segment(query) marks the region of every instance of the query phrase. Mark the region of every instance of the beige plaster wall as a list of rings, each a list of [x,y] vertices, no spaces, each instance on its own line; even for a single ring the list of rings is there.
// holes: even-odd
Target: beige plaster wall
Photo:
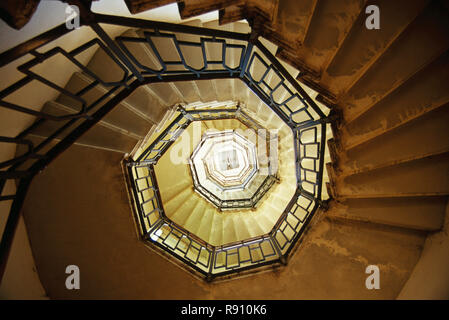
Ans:
[[[409,279],[398,296],[398,299],[449,299],[449,202],[446,208],[445,224],[442,230],[428,236],[425,243],[420,259],[414,269]]]

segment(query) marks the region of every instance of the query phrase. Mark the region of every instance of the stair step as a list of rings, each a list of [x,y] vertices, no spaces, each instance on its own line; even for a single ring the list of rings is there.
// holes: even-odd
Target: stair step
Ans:
[[[380,0],[369,3],[378,6],[381,13],[381,28],[375,31],[367,29],[364,24],[367,15],[361,15],[363,21],[357,21],[350,33],[338,51],[328,68],[325,69],[320,80],[320,84],[339,97],[344,91],[348,91],[357,80],[379,59],[407,28],[429,2],[429,0],[407,1],[409,0],[384,1]],[[402,9],[407,7],[407,11]]]
[[[208,120],[209,121],[202,121],[202,123],[205,127],[208,132],[210,131],[211,132],[215,130],[216,130],[212,121]]]
[[[333,203],[327,216],[330,218],[346,219],[387,225],[425,231],[435,231],[440,230],[443,226],[447,197],[413,197],[407,198],[402,198],[348,199],[340,204]]]
[[[204,202],[198,202],[198,205],[190,215],[187,219],[183,226],[187,231],[193,234],[198,234],[198,230],[200,226],[200,222],[204,214]]]
[[[247,107],[248,107],[247,99],[246,98],[250,89],[247,86],[243,81],[239,79],[235,79],[234,82],[234,96],[235,100],[240,102],[244,102]]]
[[[297,50],[298,56],[300,56],[304,64],[308,65],[313,70],[319,71],[321,67],[338,49],[342,42],[350,31],[353,24],[364,8],[364,1],[352,0],[353,1],[343,0],[336,0],[332,1],[319,1],[316,5],[312,19],[309,27],[307,36],[302,46]]]
[[[396,91],[375,105],[369,110],[359,117],[351,122],[344,125],[338,134],[340,143],[343,149],[347,150],[355,147],[380,135],[400,126],[402,124],[416,119],[422,116],[428,112],[449,102],[449,92],[446,85],[449,81],[449,53],[448,51],[431,65]]]
[[[288,184],[281,184],[283,185],[279,185],[276,194],[273,194],[273,199],[281,204],[281,206],[286,205],[290,201],[295,190]]]
[[[427,7],[402,36],[397,39],[385,53],[348,92],[346,95],[339,100],[339,104],[345,106],[343,113],[344,119],[348,122],[369,109],[387,96],[445,52],[449,47],[449,12],[443,9],[438,1]]]
[[[184,211],[186,200],[187,202],[194,194],[194,192],[192,188],[186,188],[178,194],[178,195],[167,202],[163,201],[164,209],[166,216],[171,220],[177,223],[179,222],[173,219],[177,216],[185,216],[181,213]]]
[[[119,128],[111,125],[104,121],[101,121],[93,127],[77,140],[78,144],[127,153],[131,151],[138,142],[139,136],[136,136],[123,131]],[[47,138],[68,122],[68,120],[64,121],[47,121],[32,131],[31,134],[45,138]],[[70,114],[72,109],[69,108],[56,102],[47,102],[44,106],[42,110],[49,113],[60,116]],[[62,139],[72,130],[85,120],[78,120],[62,133],[55,138]]]
[[[323,75],[332,63],[337,55],[341,52],[342,47],[347,40],[347,38],[351,36],[355,31],[357,29],[361,26],[366,29],[365,25],[365,21],[367,16],[365,12],[365,7],[362,5],[361,9],[358,14],[354,19],[351,26],[342,29],[342,35],[338,39],[336,43],[336,48],[331,51],[322,62],[320,65],[320,78]],[[367,1],[362,1],[365,2]]]
[[[247,221],[246,223],[248,227],[251,231],[251,237],[254,237],[266,234],[267,232],[263,229],[258,220],[256,214],[255,216],[254,212],[248,212],[248,216],[250,216],[245,220]]]
[[[247,93],[247,95],[244,100],[247,108],[254,113],[259,117],[261,116],[261,113],[259,111],[260,103],[261,101],[259,97],[248,88],[247,88],[245,92]]]
[[[248,218],[249,219],[246,215],[252,213],[248,212],[244,212],[247,210],[243,211],[238,212],[240,213],[232,213],[233,217],[233,221],[235,230],[237,236],[236,241],[241,241],[249,238],[255,235],[252,227],[248,222]]]
[[[210,128],[213,128],[217,130],[218,131],[223,131],[225,128],[223,122],[220,120],[213,120],[212,119]]]
[[[188,218],[184,224],[183,227],[190,232],[197,235],[199,234],[198,231],[199,230],[202,223],[202,220],[209,205],[204,199],[199,199],[198,203],[191,215]],[[203,240],[207,241],[207,237],[206,239],[202,238]]]
[[[418,195],[444,195],[449,194],[449,153],[445,153],[429,157],[361,173],[338,179],[336,183],[336,188],[339,198],[384,197],[400,197]]]
[[[126,101],[122,101],[104,117],[102,121],[117,127],[135,135],[140,138],[144,137],[154,123],[145,117],[145,115],[138,115],[139,111],[134,109],[135,108]],[[81,73],[76,72],[72,76],[66,86],[67,90],[75,92],[89,85],[93,81],[88,77]],[[97,85],[81,97],[87,102],[87,106],[91,104],[109,91],[101,85]],[[74,111],[80,110],[81,104],[65,95],[60,95],[56,101],[69,108]],[[104,104],[98,104],[100,105],[93,110],[100,109],[98,108]]]
[[[214,234],[213,227],[217,227],[213,221],[215,222],[216,211],[214,207],[208,206],[207,206],[203,214],[198,231],[198,236],[204,240],[207,241],[212,241],[210,240],[211,236]],[[218,243],[211,242],[210,243],[214,245]]]
[[[175,86],[180,93],[184,102],[189,103],[193,103],[199,101],[201,101],[201,97],[199,94],[199,90],[195,82],[193,81],[181,81],[173,83]]]
[[[163,197],[163,193],[161,193],[161,197],[163,200],[164,210],[167,217],[171,219],[175,214],[183,205],[186,200],[193,195],[193,191],[192,188],[186,188],[173,198],[169,200],[165,201]],[[159,178],[158,183],[160,180]]]
[[[186,198],[184,200],[178,208],[170,218],[172,221],[183,227],[184,227],[186,222],[196,209],[199,205],[201,203],[199,197],[191,189],[189,196]]]
[[[171,106],[184,100],[173,83],[153,83],[145,86],[148,91],[165,106]],[[158,70],[162,68],[155,53],[148,43],[135,43],[125,42],[125,45],[137,60],[143,65],[154,70]],[[154,44],[158,52],[164,61],[179,61],[180,59],[173,42],[170,39],[161,37],[150,37]],[[145,38],[144,31],[142,30],[129,30],[122,35],[125,36]]]
[[[178,103],[182,102],[182,98],[173,83],[153,83],[148,85],[147,84],[148,89],[152,91],[156,97],[157,96],[163,103],[163,105],[168,106],[172,106]]]
[[[197,199],[199,198],[195,199],[197,200],[190,214],[186,215],[187,216],[181,226],[191,233],[196,234],[196,233],[198,229],[202,218],[204,214],[206,203],[203,199]]]
[[[292,43],[292,47],[297,44],[298,46],[303,44],[307,35],[309,27],[313,17],[314,11],[319,0],[306,0],[302,1],[292,0],[288,0],[284,1],[280,1],[278,5],[278,9],[276,23],[276,29],[280,34],[290,32],[293,27],[297,35],[296,39],[297,39],[296,43]]]
[[[91,71],[104,82],[116,82],[124,80],[124,70],[106,53],[103,49],[99,47],[94,54],[88,63],[86,67]]]
[[[216,209],[212,217],[212,220],[203,222],[205,226],[208,224],[210,225],[210,234],[208,239],[206,239],[209,243],[215,246],[217,245],[221,245],[223,240],[223,214],[222,212],[218,212]]]
[[[191,189],[192,185],[191,181],[184,179],[179,182],[180,183],[172,184],[168,189],[164,183],[163,186],[165,187],[164,189],[160,188],[161,198],[162,196],[163,203],[167,203],[176,197],[182,192],[187,189]]]
[[[275,218],[270,217],[273,212],[268,209],[265,210],[266,206],[266,205],[263,204],[263,208],[261,205],[260,211],[261,212],[257,214],[257,220],[260,227],[263,231],[264,233],[268,233],[273,227],[277,219]],[[280,217],[281,212],[278,213],[280,214],[276,217]]]
[[[127,97],[125,101],[131,105],[141,113],[145,115],[152,123],[157,124],[161,121],[165,113],[168,109],[165,105],[161,104],[158,98],[154,97],[153,93],[145,89],[146,85],[141,87],[139,87]]]
[[[353,174],[359,171],[367,170],[382,166],[408,161],[447,151],[449,151],[449,131],[447,128],[449,121],[449,105],[447,104],[428,113],[417,119],[379,136],[340,155],[338,162],[341,175],[346,175]]]
[[[229,213],[225,212],[223,214],[223,231],[224,229],[223,236],[223,244],[226,244],[231,243],[237,241],[238,237],[235,227],[234,220],[232,214],[227,214]]]
[[[261,228],[263,229],[264,233],[266,233],[270,231],[278,220],[294,193],[295,189],[295,184],[291,185],[293,192],[290,192],[287,181],[283,181],[283,183],[278,185],[274,184],[268,193],[261,202],[257,205],[257,219]],[[285,197],[291,198],[285,201],[276,196],[278,194],[283,190],[286,190]],[[280,189],[278,188],[282,186],[287,187],[287,188]]]
[[[161,116],[166,108],[180,101],[180,97],[177,95],[177,91],[173,89],[172,84],[164,85],[161,90],[161,84],[144,85],[140,87],[142,94],[147,95],[149,100],[157,105],[157,115]],[[135,59],[143,66],[155,70],[160,70],[162,67],[156,55],[150,46],[146,43],[124,42],[124,46],[128,49]],[[123,37],[141,38],[145,38],[143,30],[135,30],[131,29],[122,34]],[[163,50],[158,45],[156,50]],[[153,39],[156,44],[158,41]],[[143,72],[146,69],[142,69]]]

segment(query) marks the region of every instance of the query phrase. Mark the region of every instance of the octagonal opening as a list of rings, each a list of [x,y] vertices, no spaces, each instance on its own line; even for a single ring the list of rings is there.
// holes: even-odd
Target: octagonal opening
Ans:
[[[234,189],[239,189],[243,190],[252,179],[258,170],[257,152],[255,144],[243,137],[233,130],[224,131],[204,134],[201,141],[193,152],[189,162],[192,170],[197,176],[198,183],[204,186],[208,184],[207,180],[212,182],[223,191]]]

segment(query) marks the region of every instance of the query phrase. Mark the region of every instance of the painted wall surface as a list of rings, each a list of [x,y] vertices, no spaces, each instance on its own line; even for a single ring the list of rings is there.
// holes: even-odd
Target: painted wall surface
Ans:
[[[444,228],[441,231],[427,237],[421,256],[413,272],[398,297],[398,299],[449,299],[449,213],[449,203],[446,208],[446,212]]]

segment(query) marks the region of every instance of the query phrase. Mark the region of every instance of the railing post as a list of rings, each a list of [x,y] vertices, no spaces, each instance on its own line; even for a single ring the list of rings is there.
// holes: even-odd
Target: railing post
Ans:
[[[287,261],[286,256],[282,254],[280,247],[278,245],[274,235],[270,235],[271,241],[272,242],[276,252],[277,252],[280,261],[282,265],[286,266],[287,265]]]
[[[206,280],[207,282],[211,282],[212,281],[214,277],[212,273],[213,269],[213,265],[215,260],[215,255],[216,253],[214,248],[210,256],[210,261],[209,270],[206,276]]]
[[[256,19],[252,25],[251,28],[252,28],[245,53],[245,54],[240,66],[241,71],[240,72],[240,78],[243,78],[250,58],[252,51],[253,48],[258,39],[260,33],[260,29],[261,25],[260,24],[259,19]]]
[[[156,201],[158,206],[158,210],[162,218],[166,217],[165,216],[165,212],[163,207],[163,203],[161,197],[155,173],[154,166],[152,163],[148,168],[148,169],[150,173],[150,178],[153,185],[154,190],[156,198]]]
[[[322,198],[321,196],[322,192],[322,186],[324,167],[325,148],[326,140],[326,131],[327,133],[326,127],[326,123],[322,123],[324,124],[321,124],[321,135],[320,148],[320,152],[319,156],[320,156],[319,163],[318,176],[317,178],[318,182],[318,186],[317,197],[321,202]]]
[[[248,43],[245,54],[244,58],[242,61],[240,68],[241,69],[240,74],[240,78],[243,78],[245,73],[248,62],[254,45],[252,43]]]

